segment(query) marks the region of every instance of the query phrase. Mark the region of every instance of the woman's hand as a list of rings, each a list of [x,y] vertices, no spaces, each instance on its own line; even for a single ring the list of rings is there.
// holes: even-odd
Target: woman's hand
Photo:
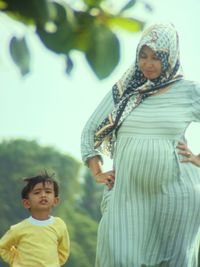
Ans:
[[[107,185],[109,189],[113,189],[112,188],[114,184],[115,176],[115,171],[113,170],[105,172],[102,169],[103,162],[101,158],[99,156],[95,156],[91,158],[90,157],[87,161],[87,164],[90,169],[92,174],[96,181],[96,182],[100,183],[105,184]]]
[[[110,170],[112,171],[102,172],[98,173],[94,176],[97,182],[100,183],[106,184],[109,189],[113,189],[112,188],[114,185],[115,178],[115,174],[114,170]]]
[[[185,156],[186,157],[182,160],[180,161],[183,163],[187,163],[189,162],[199,167],[200,167],[200,156],[198,155],[194,155],[191,151],[187,146],[185,143],[181,142],[179,142],[177,146],[178,150],[178,154]]]

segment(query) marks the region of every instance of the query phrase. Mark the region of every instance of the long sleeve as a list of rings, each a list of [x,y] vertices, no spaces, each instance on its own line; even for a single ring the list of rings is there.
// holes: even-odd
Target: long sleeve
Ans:
[[[0,239],[0,255],[3,260],[11,265],[12,264],[17,253],[16,246],[16,237],[12,228],[12,226],[9,231],[6,232],[4,236]]]
[[[60,265],[63,265],[67,260],[69,256],[70,252],[70,243],[68,231],[66,226],[63,222],[63,229],[64,227],[63,232],[61,238],[59,241],[58,248],[58,253]]]
[[[194,121],[199,122],[200,122],[200,84],[198,83],[194,83],[194,90],[192,90],[192,102],[193,100],[192,104],[193,108]]]
[[[3,260],[8,263],[13,267],[26,266],[55,267],[59,267],[64,264],[69,256],[69,237],[68,233],[67,228],[63,220],[58,217],[53,217],[52,222],[46,224],[41,224],[41,222],[37,222],[37,223],[29,218],[17,224],[12,226],[10,230],[1,238],[0,243],[0,254]]]
[[[94,133],[96,129],[98,126],[112,110],[114,106],[113,98],[112,95],[112,91],[109,91],[97,107],[96,109],[90,117],[85,126],[82,132],[81,139],[81,153],[83,161],[85,162],[90,158],[102,154],[96,149],[94,149]]]

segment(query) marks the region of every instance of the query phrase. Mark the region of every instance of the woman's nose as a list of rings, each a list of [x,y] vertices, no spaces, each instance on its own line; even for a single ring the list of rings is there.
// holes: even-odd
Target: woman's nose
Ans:
[[[152,66],[153,64],[153,63],[152,59],[146,59],[145,63],[147,67],[148,66]]]

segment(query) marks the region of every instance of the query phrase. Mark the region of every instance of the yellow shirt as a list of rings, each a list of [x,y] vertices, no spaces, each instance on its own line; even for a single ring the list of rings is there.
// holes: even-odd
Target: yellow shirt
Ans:
[[[38,221],[31,217],[30,217],[15,225],[11,226],[10,230],[0,239],[0,254],[2,258],[5,262],[9,263],[11,267],[59,267],[64,264],[67,260],[69,255],[69,237],[68,233],[67,228],[63,220],[57,217],[50,217],[50,219],[43,221]]]

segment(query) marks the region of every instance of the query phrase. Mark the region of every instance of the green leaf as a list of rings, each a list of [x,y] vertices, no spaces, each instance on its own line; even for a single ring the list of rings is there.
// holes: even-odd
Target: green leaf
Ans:
[[[83,0],[84,3],[89,7],[98,7],[103,0]]]
[[[74,33],[74,49],[81,50],[79,51],[85,52],[87,51],[90,39],[90,35],[93,28],[94,23],[96,18],[94,18],[89,12],[85,12],[78,11],[74,12],[76,19],[76,29]]]
[[[153,12],[154,9],[151,4],[145,2],[144,4],[145,8],[148,12]]]
[[[109,76],[117,65],[119,61],[120,57],[120,48],[119,41],[115,34],[108,28],[107,27],[102,25],[97,25],[99,26],[94,26],[92,32],[91,30],[91,35],[90,44],[88,49],[86,53],[86,58],[89,64],[99,79],[103,79]]]
[[[73,48],[74,44],[74,33],[73,26],[70,21],[72,17],[68,18],[67,10],[61,5],[57,3],[54,3],[54,7],[56,8],[56,15],[54,19],[51,23],[53,23],[49,25],[53,27],[51,31],[48,23],[43,27],[38,26],[37,29],[37,33],[42,41],[46,47],[55,52],[58,53],[68,54],[69,51]]]
[[[6,1],[0,0],[0,11],[1,9],[4,10],[7,6],[8,5],[4,2]]]
[[[26,75],[30,70],[30,54],[25,38],[26,37],[20,38],[13,36],[10,42],[10,53],[12,58],[15,63],[19,68],[22,76]]]
[[[46,0],[34,0],[30,1],[24,0],[4,0],[7,4],[5,11],[12,16],[17,16],[17,18],[24,18],[28,19],[28,21],[31,19],[36,24],[42,25],[49,21],[54,14],[52,3]],[[27,20],[23,19],[22,19],[24,23]]]
[[[70,56],[68,54],[66,57],[66,72],[69,76],[70,75],[72,70],[74,66],[74,64]]]
[[[144,22],[140,21],[136,19],[124,17],[118,16],[109,17],[107,20],[107,24],[111,27],[119,27],[125,30],[132,32],[137,32],[142,30],[144,26]]]
[[[121,9],[119,13],[121,13],[129,9],[134,6],[137,0],[131,0],[126,4],[125,5],[122,9]]]

